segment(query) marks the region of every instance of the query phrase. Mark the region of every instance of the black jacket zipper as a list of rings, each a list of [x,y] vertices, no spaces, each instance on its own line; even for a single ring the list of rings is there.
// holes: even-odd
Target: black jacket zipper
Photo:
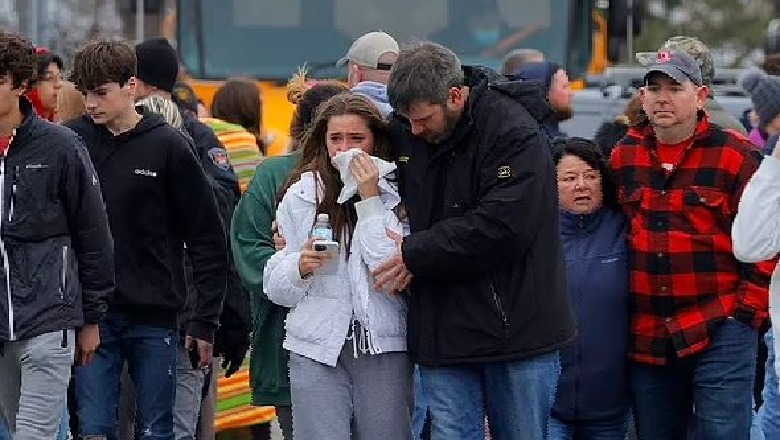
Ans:
[[[501,318],[505,331],[509,332],[508,331],[508,318],[502,303],[501,299],[496,290],[494,283],[492,279],[490,279],[489,284],[490,288],[493,298],[494,303]]]

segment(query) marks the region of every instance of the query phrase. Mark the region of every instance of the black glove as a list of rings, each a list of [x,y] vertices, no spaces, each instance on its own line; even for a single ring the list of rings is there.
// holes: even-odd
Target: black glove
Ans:
[[[222,327],[218,330],[215,341],[218,352],[223,358],[222,367],[225,372],[225,378],[229,377],[240,369],[244,361],[250,346],[249,330],[239,327]]]

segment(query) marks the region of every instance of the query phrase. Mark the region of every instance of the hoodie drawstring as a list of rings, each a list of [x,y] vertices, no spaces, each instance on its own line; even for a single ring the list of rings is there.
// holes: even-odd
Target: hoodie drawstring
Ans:
[[[361,324],[353,315],[350,325],[350,329],[347,338],[348,341],[352,341],[353,353],[354,358],[358,358],[360,352],[364,355],[368,354],[372,355],[381,354],[382,350],[375,346],[371,332]]]

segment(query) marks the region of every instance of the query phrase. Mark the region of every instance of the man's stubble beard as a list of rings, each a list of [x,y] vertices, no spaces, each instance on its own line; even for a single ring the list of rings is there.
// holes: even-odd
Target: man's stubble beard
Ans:
[[[553,106],[553,112],[554,118],[556,122],[561,122],[569,120],[573,117],[573,106],[570,104],[564,107],[558,106]]]

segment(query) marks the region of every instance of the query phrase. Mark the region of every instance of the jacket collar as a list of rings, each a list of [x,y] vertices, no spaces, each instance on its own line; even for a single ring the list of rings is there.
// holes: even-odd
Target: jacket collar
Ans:
[[[475,66],[463,66],[465,85],[469,87],[469,95],[461,117],[449,137],[442,142],[434,154],[432,160],[441,154],[449,151],[460,143],[465,136],[469,133],[473,126],[478,105],[483,98],[489,98],[487,91],[500,93],[521,104],[538,123],[543,124],[554,123],[553,116],[553,111],[547,99],[546,93],[537,81],[529,81],[513,79],[509,79],[487,68]]]
[[[598,227],[608,208],[603,207],[593,213],[582,215],[569,212],[562,209],[560,211],[559,216],[561,228],[561,233],[564,235],[569,235],[592,234]]]
[[[318,195],[322,197],[322,182],[318,177],[315,184],[315,173],[310,171],[301,174],[300,179],[291,186],[289,190],[298,198],[308,203],[314,204]]]
[[[26,97],[22,96],[19,102],[19,108],[22,114],[22,122],[16,131],[16,135],[14,140],[15,148],[18,148],[19,144],[18,142],[23,140],[33,135],[34,128],[36,121],[41,118],[37,115],[31,103]]]

